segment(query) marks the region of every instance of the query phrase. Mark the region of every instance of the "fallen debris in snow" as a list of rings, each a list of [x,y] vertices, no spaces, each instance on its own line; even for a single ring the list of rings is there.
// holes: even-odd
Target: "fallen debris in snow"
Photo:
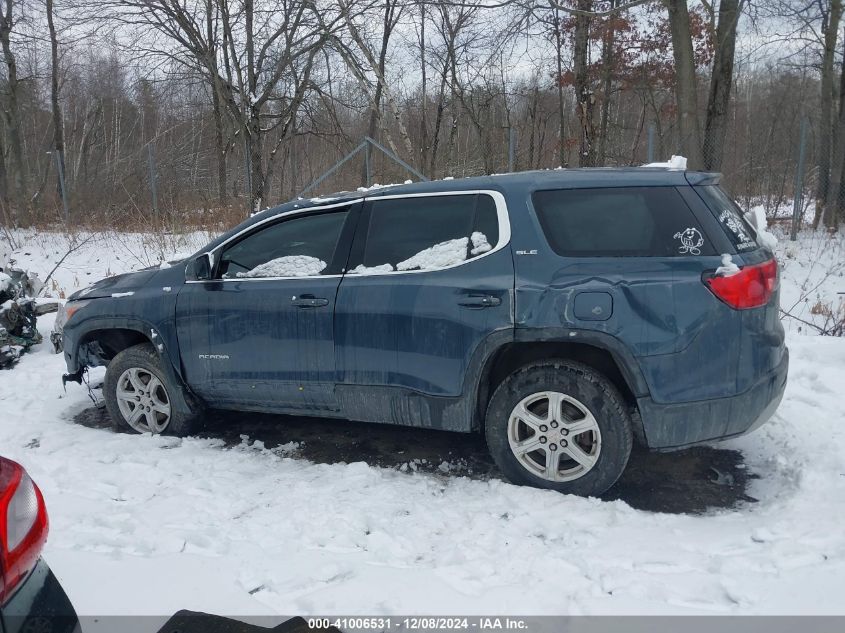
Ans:
[[[37,316],[57,311],[58,301],[41,300],[34,298],[43,285],[37,277],[17,268],[9,268],[7,273],[0,270],[0,368],[9,367],[19,360],[21,354],[34,345],[41,342],[42,337],[37,328]]]

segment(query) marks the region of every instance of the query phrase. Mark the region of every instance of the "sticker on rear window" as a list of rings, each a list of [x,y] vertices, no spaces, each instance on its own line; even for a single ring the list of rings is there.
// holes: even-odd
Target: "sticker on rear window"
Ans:
[[[748,235],[740,219],[729,209],[724,209],[719,216],[719,221],[733,233],[737,241],[737,249],[744,249],[756,247],[755,243]]]
[[[678,239],[682,242],[678,250],[681,254],[701,255],[700,247],[704,244],[704,239],[698,229],[690,227],[674,234],[674,239]]]

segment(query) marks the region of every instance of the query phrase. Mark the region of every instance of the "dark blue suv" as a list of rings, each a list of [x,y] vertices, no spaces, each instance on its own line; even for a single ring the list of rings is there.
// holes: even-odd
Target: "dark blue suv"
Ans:
[[[585,495],[599,494],[611,486],[624,470],[634,439],[653,449],[672,449],[746,433],[770,418],[785,388],[788,358],[778,314],[778,271],[772,252],[759,243],[757,231],[719,186],[719,175],[660,168],[544,171],[414,184],[328,199],[298,200],[255,215],[179,265],[107,278],[72,296],[66,306],[64,350],[71,379],[80,379],[86,366],[108,365],[104,386],[107,408],[118,427],[143,432],[189,435],[204,407],[322,416],[485,434],[491,452],[502,472],[514,482]]]

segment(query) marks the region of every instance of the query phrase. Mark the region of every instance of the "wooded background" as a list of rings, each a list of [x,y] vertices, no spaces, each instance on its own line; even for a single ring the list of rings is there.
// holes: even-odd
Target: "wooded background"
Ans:
[[[253,211],[290,199],[370,135],[430,179],[506,172],[513,142],[515,170],[587,166],[625,166],[645,163],[651,129],[656,159],[683,154],[692,168],[723,171],[727,188],[743,204],[763,204],[770,215],[790,213],[795,190],[802,121],[806,122],[803,187],[818,222],[834,227],[843,216],[845,147],[845,79],[842,74],[842,0],[298,0],[0,0],[0,108],[0,219],[5,227],[62,223],[68,226],[171,229],[231,225]],[[362,161],[351,161],[321,185],[316,193],[353,189],[365,183]],[[402,182],[410,175],[398,165],[374,153],[372,167],[375,182]]]

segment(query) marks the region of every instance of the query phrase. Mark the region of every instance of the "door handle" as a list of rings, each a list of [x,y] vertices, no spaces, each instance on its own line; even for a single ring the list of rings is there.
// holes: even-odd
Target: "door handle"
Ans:
[[[328,299],[315,297],[306,295],[307,296],[296,297],[292,297],[291,301],[291,305],[302,308],[311,308],[327,306],[329,302]]]
[[[463,298],[459,301],[459,305],[466,307],[478,308],[482,308],[499,306],[501,303],[501,298],[490,295],[485,295],[481,296],[468,296]]]

